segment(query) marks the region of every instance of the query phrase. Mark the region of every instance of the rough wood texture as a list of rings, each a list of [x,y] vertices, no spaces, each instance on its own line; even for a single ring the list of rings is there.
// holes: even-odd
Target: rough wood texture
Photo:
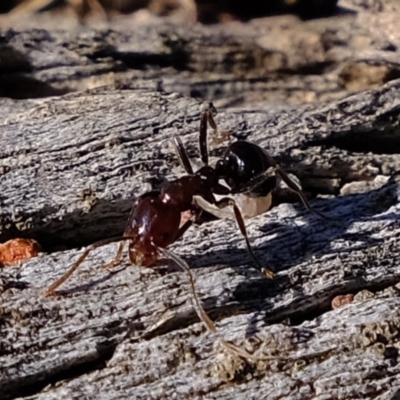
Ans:
[[[100,249],[82,271],[69,282],[70,294],[56,299],[43,298],[43,289],[73,262],[78,251],[57,252],[28,261],[20,268],[2,270],[1,341],[1,388],[8,398],[38,392],[33,398],[88,396],[110,398],[171,398],[176,391],[176,397],[211,398],[247,397],[268,393],[268,398],[287,396],[293,398],[347,398],[357,391],[367,398],[395,390],[399,365],[397,359],[399,319],[397,291],[393,286],[399,281],[399,181],[396,175],[378,190],[340,198],[320,200],[313,203],[317,209],[328,214],[339,222],[322,221],[298,207],[282,205],[265,215],[248,222],[250,236],[262,261],[279,273],[273,282],[263,279],[250,263],[242,241],[233,222],[219,221],[191,231],[173,248],[186,259],[198,276],[197,284],[206,307],[219,322],[221,335],[238,343],[257,335],[266,354],[282,356],[283,360],[246,365],[218,352],[215,339],[204,333],[190,304],[185,275],[177,272],[160,276],[153,271],[131,267],[109,277],[97,267],[113,256],[113,246]],[[10,232],[9,226],[23,228],[54,245],[64,241],[92,240],[97,235],[111,234],[121,228],[132,196],[149,188],[143,184],[155,172],[165,172],[176,163],[167,144],[170,136],[178,131],[191,143],[198,124],[199,104],[180,96],[154,92],[95,91],[47,100],[36,100],[20,103],[3,99],[8,108],[2,136],[2,161],[5,171],[1,183],[3,236]],[[318,153],[333,169],[339,148],[324,145],[324,151],[307,143],[364,131],[378,136],[391,126],[399,106],[399,81],[395,81],[375,91],[363,93],[333,104],[315,108],[243,113],[222,112],[217,118],[221,125],[258,141],[283,158],[301,152],[304,160],[313,160]],[[303,320],[328,310],[333,296],[368,289],[387,297],[360,301],[307,322]],[[66,378],[65,382],[41,392],[43,386]],[[397,157],[393,156],[386,168],[396,168]],[[134,340],[144,330],[148,331],[145,341]],[[78,198],[79,191],[89,188],[88,197]],[[365,158],[372,160],[380,155],[367,154]],[[280,324],[287,319],[291,321],[291,327]],[[382,131],[373,129],[378,120]],[[342,164],[341,173],[350,173]]]
[[[14,76],[10,71],[19,63],[19,72],[54,91],[86,87],[96,67],[102,82],[106,71],[112,71],[111,85],[52,98],[22,100],[0,99],[0,240],[21,236],[38,239],[46,253],[19,266],[0,269],[0,398],[67,399],[189,399],[397,399],[400,395],[400,286],[400,162],[399,149],[400,80],[396,80],[399,33],[389,21],[398,9],[395,2],[386,2],[374,17],[359,5],[357,15],[338,16],[336,20],[310,21],[305,24],[281,30],[288,47],[275,43],[293,71],[275,70],[287,75],[276,84],[276,93],[294,90],[280,84],[298,81],[312,92],[311,100],[331,99],[323,104],[293,105],[304,102],[306,90],[295,102],[289,94],[283,104],[271,104],[262,89],[255,96],[243,89],[237,108],[221,109],[217,117],[218,126],[235,136],[255,141],[269,150],[288,171],[296,173],[309,193],[330,195],[312,201],[313,206],[336,221],[321,220],[298,205],[282,204],[267,214],[247,221],[248,231],[260,260],[278,273],[274,281],[264,280],[251,262],[234,221],[216,221],[188,231],[171,249],[182,256],[196,273],[198,290],[204,305],[217,322],[220,336],[255,352],[260,360],[252,363],[234,358],[218,346],[218,338],[205,332],[192,307],[185,274],[169,269],[162,272],[130,266],[125,259],[119,272],[108,274],[98,268],[115,255],[115,245],[99,248],[63,288],[63,297],[45,298],[42,291],[75,261],[83,249],[75,249],[101,238],[120,234],[135,197],[161,182],[164,176],[170,179],[182,173],[169,143],[172,135],[180,134],[194,160],[198,156],[197,139],[201,102],[184,96],[201,75],[209,83],[211,70],[235,87],[235,72],[222,71],[229,53],[248,88],[260,87],[257,76],[273,59],[249,72],[243,36],[261,53],[255,29],[276,30],[256,21],[244,29],[231,27],[177,28],[175,46],[191,56],[179,72],[176,55],[168,45],[165,53],[171,58],[159,85],[154,82],[155,70],[136,70],[125,60],[157,61],[161,61],[159,40],[169,29],[168,44],[174,27],[149,24],[147,30],[58,32],[32,31],[5,33],[0,48],[1,79],[7,82]],[[313,65],[325,65],[327,54],[336,61],[319,75],[296,73]],[[354,293],[354,302],[332,311],[331,299]],[[302,37],[317,44],[313,49],[299,48]],[[212,146],[213,163],[227,143]],[[339,99],[344,94],[372,86],[376,88]],[[331,33],[332,48],[327,53],[325,40]],[[288,38],[296,38],[292,53],[286,53],[292,42]],[[236,39],[238,52],[227,51]],[[339,85],[339,76],[352,84]],[[117,79],[116,65],[123,67]],[[234,92],[221,92],[229,99]],[[124,53],[122,65],[115,62]],[[129,78],[138,78],[122,88]]]
[[[340,1],[341,14],[330,18],[303,22],[293,16],[283,16],[254,20],[247,24],[235,23],[207,27],[191,24],[174,24],[141,15],[115,19],[109,23],[93,22],[95,28],[78,26],[76,20],[72,23],[56,17],[49,18],[39,15],[15,19],[5,16],[0,21],[0,27],[15,29],[3,33],[0,48],[1,95],[19,98],[50,95],[111,84],[135,88],[149,88],[162,87],[166,90],[215,101],[218,106],[272,103],[298,104],[339,99],[350,93],[377,86],[400,77],[400,36],[397,24],[400,16],[400,8],[397,0],[377,1],[376,8],[364,6],[355,0]],[[47,28],[52,30],[27,30],[27,26]],[[68,31],[58,31],[63,26],[69,27]]]
[[[170,178],[181,171],[170,145],[172,135],[179,133],[192,155],[196,155],[200,107],[199,103],[176,94],[151,91],[123,91],[103,89],[85,93],[73,94],[59,98],[21,102],[2,99],[3,124],[1,140],[3,177],[2,175],[0,237],[4,241],[17,234],[36,238],[46,250],[58,245],[73,246],[121,233],[134,197],[151,188],[150,182],[159,181],[165,176]],[[399,148],[398,121],[397,116],[400,105],[398,80],[375,91],[367,92],[336,102],[319,107],[275,108],[255,111],[220,112],[217,120],[221,128],[259,143],[303,180],[304,188],[316,191],[321,188],[331,193],[337,193],[344,183],[371,179],[383,175],[387,176],[399,169],[399,157],[393,153]],[[379,143],[378,154],[371,153],[375,143]]]

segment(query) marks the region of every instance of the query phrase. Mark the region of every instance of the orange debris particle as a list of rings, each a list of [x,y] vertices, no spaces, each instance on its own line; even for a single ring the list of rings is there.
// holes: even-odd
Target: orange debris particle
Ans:
[[[28,259],[37,256],[41,249],[39,243],[32,239],[26,239],[18,238],[16,239],[12,239],[0,245],[0,267],[14,264],[20,261]]]
[[[331,303],[332,309],[336,309],[341,307],[352,302],[354,299],[354,295],[352,294],[349,294],[345,295],[341,295],[337,296],[333,299]]]

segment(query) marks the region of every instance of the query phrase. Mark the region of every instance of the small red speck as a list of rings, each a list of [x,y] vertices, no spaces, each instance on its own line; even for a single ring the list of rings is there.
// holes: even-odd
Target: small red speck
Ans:
[[[37,256],[41,249],[39,243],[32,239],[26,239],[16,238],[8,241],[0,245],[0,267],[3,267],[7,265],[11,265],[23,260],[25,260]]]
[[[341,307],[352,302],[354,299],[354,295],[352,294],[349,294],[345,295],[341,295],[334,297],[331,303],[332,309],[336,309]]]

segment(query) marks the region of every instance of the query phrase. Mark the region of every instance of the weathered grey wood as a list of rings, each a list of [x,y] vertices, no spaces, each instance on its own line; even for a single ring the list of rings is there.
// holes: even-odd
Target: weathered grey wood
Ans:
[[[340,2],[356,8],[359,14],[345,14],[329,20],[308,21],[303,25],[291,17],[254,22],[245,27],[235,24],[219,27],[178,27],[155,22],[105,31],[82,28],[75,32],[37,31],[5,33],[0,48],[0,72],[5,83],[13,78],[12,69],[44,85],[31,91],[44,95],[68,88],[81,89],[106,83],[110,86],[53,98],[18,101],[0,98],[0,240],[22,235],[37,238],[49,253],[11,268],[0,269],[0,398],[179,399],[263,399],[396,399],[400,396],[399,374],[400,182],[399,147],[400,80],[395,80],[399,63],[398,2],[386,1],[378,14],[351,0]],[[182,173],[169,143],[172,135],[179,134],[196,160],[200,102],[183,96],[198,89],[203,98],[214,97],[214,90],[222,88],[219,104],[237,104],[236,108],[221,109],[216,119],[220,127],[266,147],[288,171],[297,173],[307,191],[345,196],[313,200],[312,205],[336,221],[321,220],[297,205],[282,204],[267,214],[247,221],[250,238],[261,261],[278,273],[274,281],[265,280],[251,263],[238,229],[232,221],[218,221],[190,230],[171,249],[186,260],[197,276],[196,284],[205,307],[217,321],[220,337],[254,350],[261,360],[253,364],[236,359],[218,346],[218,338],[205,332],[192,307],[185,274],[171,270],[162,273],[121,263],[122,271],[110,275],[98,268],[115,255],[115,245],[99,248],[65,286],[63,297],[45,298],[42,291],[75,261],[82,249],[71,249],[105,237],[121,233],[134,198],[164,176],[171,179]],[[332,312],[330,303],[336,295],[355,293],[354,302]],[[225,143],[213,146],[212,163],[221,152]],[[346,94],[372,86],[376,88],[338,100]],[[152,63],[162,71],[134,69]],[[178,72],[181,55],[190,56]],[[294,105],[312,100],[317,104]],[[278,359],[263,360],[268,355]]]
[[[33,398],[54,398],[62,393],[72,396],[102,394],[104,398],[130,396],[163,398],[167,381],[171,390],[193,390],[193,396],[230,397],[233,390],[246,397],[263,393],[278,397],[291,387],[295,399],[299,382],[320,382],[321,388],[305,383],[303,390],[345,398],[353,386],[365,392],[365,398],[373,398],[384,390],[396,390],[397,362],[382,353],[396,351],[397,336],[389,340],[374,339],[381,353],[370,355],[370,346],[359,350],[357,346],[349,354],[339,350],[313,357],[308,368],[298,366],[298,362],[278,362],[276,367],[263,367],[243,376],[239,365],[234,388],[225,383],[227,374],[214,371],[216,360],[227,362],[211,344],[216,341],[203,334],[191,307],[183,273],[171,273],[160,277],[154,272],[133,267],[111,277],[98,272],[98,266],[112,257],[114,249],[102,248],[66,287],[74,288],[73,295],[55,299],[43,298],[43,289],[72,264],[77,252],[54,253],[25,263],[21,270],[14,268],[2,271],[1,364],[3,393],[11,397],[38,391],[42,388],[33,384],[38,381],[44,384],[70,377],[72,381]],[[183,241],[174,247],[196,271],[198,287],[207,309],[218,319],[222,336],[238,343],[258,326],[270,348],[271,332],[285,332],[281,325],[273,325],[288,318],[296,322],[328,309],[333,296],[368,288],[375,291],[395,285],[399,279],[397,230],[399,217],[398,197],[399,183],[394,179],[378,191],[335,199],[314,201],[314,207],[338,220],[338,224],[320,220],[298,207],[282,205],[268,214],[248,222],[249,234],[262,261],[279,272],[276,281],[264,281],[249,262],[243,241],[232,222],[220,221],[188,232]],[[154,160],[167,156],[162,172],[171,164],[168,138],[180,128],[185,132],[197,131],[199,104],[178,95],[147,92],[94,91],[60,98],[19,103],[4,100],[8,113],[3,126],[3,162],[10,170],[2,176],[3,218],[23,219],[28,209],[35,228],[43,232],[55,225],[59,230],[51,233],[53,240],[62,242],[62,233],[72,235],[90,230],[87,223],[80,227],[73,226],[74,218],[93,223],[96,230],[115,217],[122,225],[124,213],[112,214],[122,203],[128,211],[129,195],[145,191],[140,171],[118,180],[115,171],[135,163],[151,166]],[[284,157],[286,147],[313,154],[314,147],[307,147],[308,141],[327,138],[332,133],[325,125],[328,120],[342,135],[352,136],[354,125],[370,132],[381,115],[394,114],[398,109],[398,81],[377,90],[319,108],[306,107],[298,110],[274,110],[242,113],[221,112],[218,119],[222,126],[245,133],[254,129],[252,137],[263,144],[268,142],[273,152]],[[337,315],[344,320],[363,312],[382,324],[386,321],[397,332],[397,308],[390,302],[378,300],[325,314],[323,319],[287,329],[303,337],[306,333],[317,341],[330,329],[322,324]],[[92,177],[93,191],[103,207],[84,215],[85,201],[72,201],[72,192],[86,188],[89,173]],[[299,350],[275,333],[273,354],[296,357]],[[128,357],[126,375],[120,373],[119,350]],[[188,348],[203,360],[180,362]],[[315,343],[305,340],[305,352],[315,354]],[[134,338],[145,330],[149,331],[146,342],[137,342]],[[357,319],[354,323],[346,322],[351,336],[361,322]],[[347,349],[348,345],[340,332],[335,339]],[[365,386],[361,381],[367,373],[374,384]],[[97,282],[87,293],[78,286]],[[325,379],[318,380],[326,365],[330,366]],[[273,382],[287,382],[279,391]],[[193,143],[196,132],[183,138]],[[386,290],[386,296],[396,295],[396,289]],[[331,156],[328,148],[324,153],[328,164]],[[304,131],[301,136],[291,134],[295,129]],[[130,156],[133,147],[143,150]],[[110,169],[92,174],[100,167]],[[105,145],[111,142],[117,146],[111,149]],[[335,381],[332,377],[337,375],[345,380]],[[354,363],[365,360],[366,367]],[[112,196],[118,199],[116,205],[111,203]],[[100,105],[107,97],[108,107]],[[110,367],[103,366],[110,356]],[[159,361],[155,369],[152,357]],[[324,113],[335,117],[320,118]],[[383,369],[388,373],[373,375]],[[382,309],[390,310],[388,318]],[[176,165],[170,176],[178,172]]]
[[[331,18],[304,22],[292,16],[284,16],[255,20],[247,24],[234,23],[209,27],[198,24],[174,24],[155,19],[145,19],[141,16],[131,16],[80,28],[76,20],[69,24],[69,31],[59,31],[66,23],[58,18],[38,15],[24,18],[4,16],[0,20],[0,29],[14,28],[4,32],[0,51],[1,95],[20,97],[42,96],[112,84],[136,88],[152,88],[163,86],[166,90],[213,100],[219,105],[239,105],[267,103],[280,104],[298,104],[334,100],[356,91],[378,86],[400,76],[400,40],[397,23],[400,15],[397,1],[384,1],[381,6],[362,7],[357,0],[345,0],[340,2],[344,12]],[[27,30],[40,27],[51,30]]]
[[[110,246],[100,249],[86,267],[65,286],[70,294],[57,298],[43,298],[43,288],[71,264],[77,252],[56,253],[27,261],[21,269],[13,268],[2,271],[1,370],[0,388],[5,398],[39,391],[38,381],[46,383],[70,378],[31,397],[37,399],[51,399],[59,397],[146,398],[185,398],[190,394],[194,398],[230,398],[234,393],[237,398],[264,396],[271,398],[347,398],[358,393],[367,400],[398,388],[399,375],[398,348],[400,318],[398,292],[394,287],[400,276],[399,260],[400,246],[398,239],[400,183],[398,177],[377,191],[329,201],[329,215],[338,220],[339,224],[319,220],[302,211],[293,210],[291,206],[283,205],[268,214],[249,221],[249,231],[261,260],[278,271],[276,281],[266,281],[249,263],[248,256],[233,224],[222,221],[189,232],[182,242],[174,247],[196,271],[198,289],[208,310],[218,319],[221,336],[238,344],[256,337],[261,341],[254,349],[262,348],[263,354],[278,356],[284,359],[261,362],[248,366],[219,351],[215,339],[204,333],[190,305],[185,275],[177,272],[161,276],[151,270],[130,267],[112,276],[99,272],[98,266],[114,254]],[[371,299],[360,295],[360,301],[296,326],[304,318],[329,309],[329,302],[337,294],[356,292],[361,288],[367,288],[378,294]],[[144,341],[134,339],[145,329],[149,330]],[[296,325],[288,326],[277,323],[288,318]]]
[[[150,91],[118,91],[105,88],[58,98],[21,102],[3,99],[0,114],[3,121],[0,140],[2,174],[0,238],[6,240],[21,231],[26,235],[37,237],[46,249],[62,245],[71,246],[118,234],[122,231],[134,197],[151,188],[149,180],[173,177],[182,172],[176,161],[170,142],[172,135],[180,134],[192,154],[196,156],[199,119],[202,104],[176,94]],[[398,95],[400,81],[395,81],[379,89],[320,106],[273,108],[218,113],[217,120],[221,128],[254,141],[266,148],[291,171],[301,178],[306,189],[318,190],[322,186],[333,192],[338,191],[343,183],[371,179],[378,175],[389,175],[399,169],[399,157],[394,154],[377,154],[342,150],[336,143],[352,148],[378,145],[389,153],[398,148],[399,138],[396,126],[400,100]]]

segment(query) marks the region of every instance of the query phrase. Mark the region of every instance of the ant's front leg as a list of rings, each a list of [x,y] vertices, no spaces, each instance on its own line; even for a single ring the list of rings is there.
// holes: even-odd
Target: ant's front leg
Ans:
[[[86,249],[85,251],[68,271],[57,280],[50,285],[47,289],[45,293],[46,296],[51,296],[57,294],[56,289],[69,279],[72,274],[76,271],[91,252],[95,249],[104,245],[113,243],[118,242],[124,242],[133,238],[122,236],[121,237],[117,237],[103,240],[95,243]],[[121,257],[123,246],[120,246],[117,256]]]
[[[232,205],[234,211],[235,217],[240,230],[245,239],[248,250],[253,260],[260,269],[263,274],[269,279],[273,279],[274,275],[272,271],[267,268],[263,266],[257,258],[254,252],[250,243],[244,221],[241,213],[239,208],[233,199],[227,197],[215,202],[216,206],[221,209]]]
[[[125,244],[125,242],[121,242],[119,246],[118,251],[114,259],[110,262],[101,266],[101,268],[105,270],[110,269],[111,269],[120,263],[122,256]]]

